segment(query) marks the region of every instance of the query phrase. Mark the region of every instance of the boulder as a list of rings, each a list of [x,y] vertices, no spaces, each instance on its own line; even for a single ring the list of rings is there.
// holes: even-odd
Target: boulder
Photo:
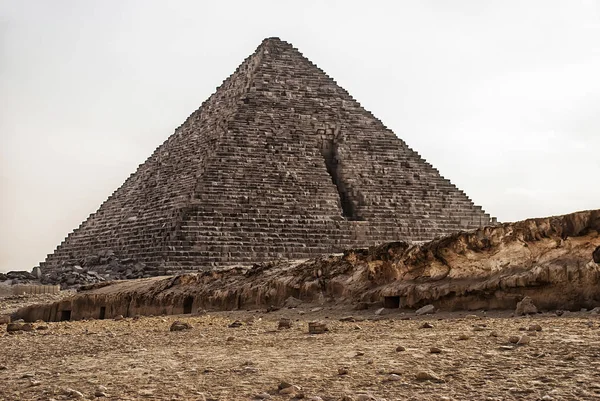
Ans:
[[[538,311],[531,298],[526,296],[519,302],[517,304],[515,311],[515,315],[519,316],[523,315],[532,314],[536,314]]]
[[[430,304],[425,306],[424,306],[416,310],[415,313],[417,315],[431,314],[435,312],[435,308],[434,305]]]

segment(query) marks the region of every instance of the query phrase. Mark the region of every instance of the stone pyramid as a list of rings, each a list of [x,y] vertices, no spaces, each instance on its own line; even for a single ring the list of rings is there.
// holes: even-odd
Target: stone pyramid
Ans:
[[[264,261],[279,258],[304,259],[353,247],[361,247],[397,240],[424,240],[465,229],[473,229],[490,223],[490,216],[438,172],[293,46],[277,38],[268,38],[237,69],[107,200],[60,244],[40,265],[45,273],[72,265],[92,265],[99,256],[116,255],[122,260],[133,260],[144,263],[144,276]]]

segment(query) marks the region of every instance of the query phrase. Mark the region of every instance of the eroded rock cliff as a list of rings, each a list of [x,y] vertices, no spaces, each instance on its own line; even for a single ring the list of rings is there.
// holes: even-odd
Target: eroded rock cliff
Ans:
[[[78,319],[86,317],[105,318],[119,315],[168,314],[190,313],[203,309],[233,309],[282,304],[290,296],[312,302],[332,301],[359,304],[382,303],[387,307],[415,308],[431,303],[442,309],[512,309],[523,296],[530,296],[539,309],[573,309],[600,305],[600,233],[600,209],[555,217],[532,219],[459,233],[421,244],[395,242],[367,249],[350,250],[342,254],[301,262],[281,262],[265,263],[248,268],[237,267],[196,274],[134,280],[84,288],[78,295],[53,304],[22,309],[17,315],[27,320],[51,320]]]

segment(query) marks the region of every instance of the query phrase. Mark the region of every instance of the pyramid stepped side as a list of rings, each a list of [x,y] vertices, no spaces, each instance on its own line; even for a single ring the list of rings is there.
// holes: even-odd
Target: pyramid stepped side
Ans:
[[[258,52],[246,59],[230,77],[224,81],[217,91],[170,136],[101,206],[97,212],[92,214],[59,245],[53,254],[49,255],[40,265],[46,273],[66,264],[80,263],[88,257],[96,255],[102,251],[111,250],[121,257],[129,257],[148,263],[150,270],[164,262],[166,242],[172,235],[195,191],[199,176],[226,132],[227,121],[235,111],[241,94],[246,92],[259,56]]]
[[[472,229],[489,223],[490,217],[371,114],[330,78],[287,43],[272,38],[263,44],[261,57],[248,91],[243,95],[211,164],[206,167],[199,179],[194,198],[170,242],[166,265],[171,270],[193,270],[200,267],[258,261],[281,257],[302,259],[351,247],[371,245],[394,240],[426,240],[463,229]]]

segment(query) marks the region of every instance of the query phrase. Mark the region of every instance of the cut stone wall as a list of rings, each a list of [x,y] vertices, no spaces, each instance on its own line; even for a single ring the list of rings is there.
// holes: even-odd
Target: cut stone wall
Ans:
[[[279,258],[304,259],[353,247],[367,246],[394,240],[429,240],[448,233],[476,228],[490,223],[490,216],[409,147],[322,71],[286,42],[273,38],[264,41],[197,111],[193,113],[107,201],[72,233],[41,265],[46,274],[69,264],[85,264],[85,258],[103,251],[112,251],[121,258],[131,258],[147,265],[147,275],[204,269],[209,267],[262,261]]]

